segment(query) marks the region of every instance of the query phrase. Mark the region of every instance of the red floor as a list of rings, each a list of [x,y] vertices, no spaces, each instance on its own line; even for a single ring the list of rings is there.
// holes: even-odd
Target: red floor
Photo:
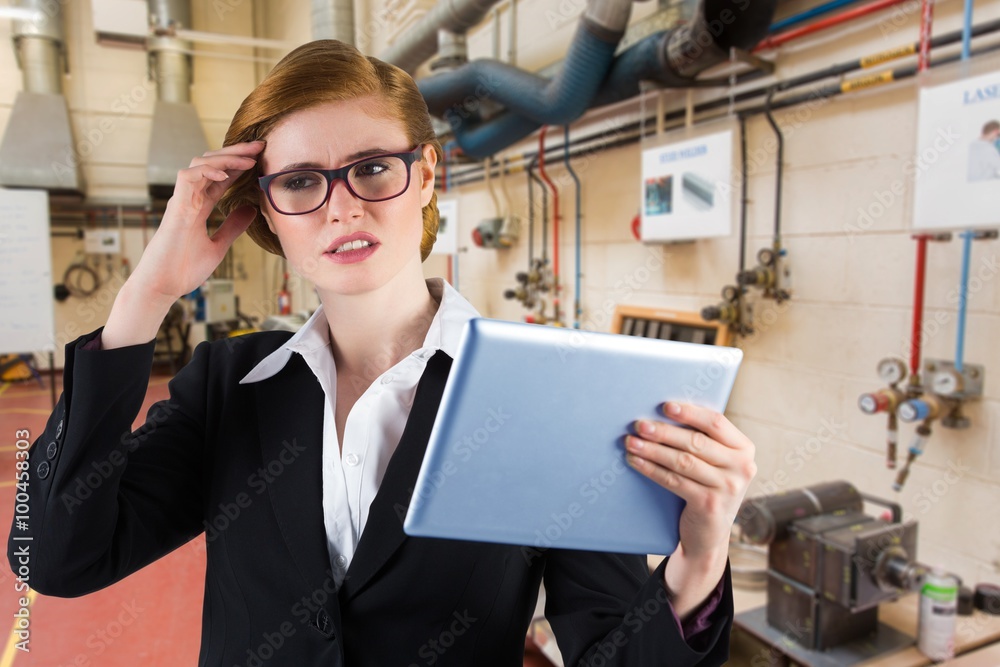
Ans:
[[[4,649],[0,662],[0,667],[177,667],[196,665],[199,647],[205,562],[203,537],[199,537],[166,557],[113,586],[83,598],[63,599],[38,595],[31,604],[29,652],[16,650],[12,634],[14,617],[22,593],[15,590],[16,581],[5,556],[0,563],[0,628]],[[41,432],[52,408],[47,378],[44,390],[35,381],[0,385],[0,523],[6,541],[13,513],[15,458],[14,450],[15,430],[29,429],[32,442]],[[151,403],[167,397],[167,378],[157,376],[152,379],[136,425],[143,421]]]

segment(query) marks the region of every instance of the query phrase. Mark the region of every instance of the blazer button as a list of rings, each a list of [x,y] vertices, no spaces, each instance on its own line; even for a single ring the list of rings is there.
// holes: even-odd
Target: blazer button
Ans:
[[[63,430],[64,420],[65,419],[61,418],[58,423],[56,432],[55,436],[57,440],[61,437]]]
[[[52,459],[57,455],[58,446],[56,441],[51,441],[48,445],[46,449],[46,455],[48,459]]]
[[[317,612],[314,618],[314,627],[325,637],[329,639],[335,638],[335,633],[332,621],[325,609],[321,607]]]
[[[50,471],[50,464],[46,461],[41,461],[38,465],[36,470],[37,474],[40,479],[45,479],[49,475]]]

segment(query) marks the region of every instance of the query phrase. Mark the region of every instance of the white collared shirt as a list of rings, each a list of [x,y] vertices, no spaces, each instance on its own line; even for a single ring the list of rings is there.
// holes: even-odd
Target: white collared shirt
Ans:
[[[299,353],[316,376],[326,395],[323,429],[322,503],[332,569],[338,588],[350,564],[368,517],[368,513],[405,426],[418,384],[428,360],[439,349],[454,359],[464,325],[469,319],[480,316],[475,308],[450,285],[439,277],[426,280],[430,293],[439,304],[422,345],[390,369],[373,379],[351,409],[345,424],[343,448],[338,441],[335,419],[337,373],[330,342],[330,331],[321,305],[308,321],[286,343],[259,362],[239,383],[245,384],[267,379],[283,369],[293,353]]]

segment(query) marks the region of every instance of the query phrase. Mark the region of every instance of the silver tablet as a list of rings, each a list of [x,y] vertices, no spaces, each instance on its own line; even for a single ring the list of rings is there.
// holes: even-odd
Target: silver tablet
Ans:
[[[530,549],[561,548],[624,553],[671,554],[678,542],[678,519],[685,502],[626,465],[624,438],[634,420],[641,418],[669,421],[658,409],[665,400],[684,401],[724,411],[743,353],[738,349],[477,318],[467,324],[445,388],[403,528],[408,535],[516,544]]]

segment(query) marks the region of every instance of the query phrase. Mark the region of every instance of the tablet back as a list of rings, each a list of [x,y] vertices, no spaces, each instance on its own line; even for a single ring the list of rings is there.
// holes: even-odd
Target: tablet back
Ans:
[[[743,353],[736,349],[477,318],[468,323],[448,378],[403,528],[408,535],[505,543],[540,548],[563,548],[626,553],[670,554],[678,543],[678,518],[685,502],[626,465],[623,440],[633,421],[640,418],[670,421],[657,409],[666,400],[688,401],[723,412]]]

